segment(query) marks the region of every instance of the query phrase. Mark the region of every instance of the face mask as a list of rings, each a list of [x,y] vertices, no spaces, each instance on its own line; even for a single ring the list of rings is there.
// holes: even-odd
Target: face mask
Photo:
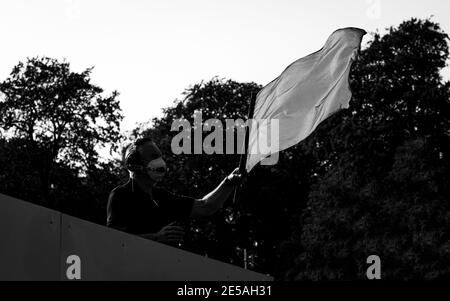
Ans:
[[[156,182],[160,181],[163,177],[166,171],[166,164],[164,160],[160,157],[158,158],[153,160],[148,163],[146,167],[147,173],[152,180]]]

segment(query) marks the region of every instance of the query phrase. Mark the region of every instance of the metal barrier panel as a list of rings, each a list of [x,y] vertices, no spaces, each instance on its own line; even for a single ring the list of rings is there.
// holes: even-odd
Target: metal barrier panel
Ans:
[[[270,281],[271,277],[197,255],[172,247],[88,222],[62,214],[62,237],[61,268],[62,279],[66,279],[66,271],[70,265],[66,261],[71,254],[80,257],[81,266],[81,280],[133,280],[170,281],[225,280],[240,281],[244,280],[253,281],[263,280]]]
[[[1,194],[0,195],[0,280],[60,280],[60,225],[61,213]]]

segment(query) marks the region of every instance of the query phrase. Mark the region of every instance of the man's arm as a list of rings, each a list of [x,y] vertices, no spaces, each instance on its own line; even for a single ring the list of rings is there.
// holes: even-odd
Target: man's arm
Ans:
[[[229,175],[211,192],[205,196],[201,199],[195,200],[193,206],[190,216],[192,218],[209,216],[213,214],[221,208],[223,204],[229,197],[236,187],[237,184],[241,181],[242,177],[239,173],[239,169],[237,168]]]
[[[111,192],[108,199],[107,208],[107,221],[106,223],[107,227],[110,227],[120,231],[127,232],[125,224],[123,215],[125,210],[122,208],[123,202],[121,194],[114,189]]]
[[[214,214],[217,210],[221,208],[223,204],[234,190],[237,184],[241,182],[242,177],[238,172],[238,167],[229,175],[211,192],[201,199],[195,199],[190,213],[190,217],[205,217]],[[182,241],[184,235],[184,231],[182,227],[176,225],[172,223],[162,228],[159,232],[142,234],[139,236],[159,242],[172,244]]]

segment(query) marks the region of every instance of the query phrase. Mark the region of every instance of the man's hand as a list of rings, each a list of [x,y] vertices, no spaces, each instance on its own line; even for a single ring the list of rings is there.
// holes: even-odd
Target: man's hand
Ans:
[[[227,184],[235,186],[240,185],[244,183],[246,179],[246,173],[240,173],[239,168],[236,168],[234,171],[227,176],[225,181]]]
[[[237,167],[233,172],[228,175],[214,190],[205,196],[201,199],[195,201],[190,215],[193,218],[210,216],[214,214],[218,210],[222,207],[224,203],[235,190],[237,186],[244,182],[246,177],[246,173],[240,173]]]
[[[184,230],[182,227],[178,226],[174,222],[164,227],[157,233],[156,234],[156,240],[163,243],[174,243],[176,244],[181,243],[185,234]]]
[[[185,233],[182,227],[178,226],[177,227],[175,222],[172,223],[162,228],[159,232],[155,233],[142,234],[141,237],[159,242],[163,243],[172,244],[176,244],[180,243],[183,239]]]

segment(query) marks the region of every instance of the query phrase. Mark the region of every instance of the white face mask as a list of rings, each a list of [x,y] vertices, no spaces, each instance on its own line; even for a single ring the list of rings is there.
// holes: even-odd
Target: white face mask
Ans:
[[[153,160],[148,163],[146,167],[147,173],[152,180],[156,182],[160,181],[163,177],[166,171],[166,164],[164,160],[160,157],[158,158]]]

